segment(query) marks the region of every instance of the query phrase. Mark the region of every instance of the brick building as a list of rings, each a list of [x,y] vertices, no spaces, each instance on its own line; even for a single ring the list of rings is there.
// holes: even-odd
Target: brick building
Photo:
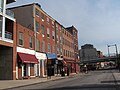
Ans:
[[[74,54],[73,41],[72,34],[69,32],[63,27],[62,26],[63,34],[63,57],[65,61],[67,64],[67,66],[65,70],[67,73],[66,69],[67,71],[68,69],[69,73],[75,73],[75,63]]]
[[[12,11],[8,10],[6,10],[6,5],[11,3],[15,1],[16,0],[0,0],[0,79],[2,80],[11,79],[15,79],[16,73],[15,68],[16,70],[16,39],[15,41],[16,35],[16,21],[14,17],[14,13]]]
[[[17,58],[17,62],[15,62],[16,66],[16,78],[18,79],[27,78],[31,77],[30,78],[38,76],[39,77],[47,77],[45,76],[48,75],[49,72],[49,75],[61,74],[61,72],[63,69],[63,64],[64,64],[63,60],[64,60],[68,63],[67,66],[69,67],[69,71],[70,73],[74,73],[76,72],[78,68],[76,63],[78,59],[77,52],[78,46],[77,31],[75,27],[64,28],[62,25],[50,16],[44,11],[42,10],[41,6],[37,3],[32,3],[34,4],[29,4],[15,7],[11,8],[8,9],[11,10],[15,13],[15,17],[17,22],[16,28],[17,30],[16,34],[17,36],[17,40],[16,44],[17,44],[16,50]],[[30,57],[32,58],[27,58],[27,62],[25,57]],[[33,58],[32,60],[30,59]]]
[[[46,68],[45,66],[47,65],[45,65],[47,61],[46,62],[47,58],[45,57],[46,53],[48,56],[51,56],[47,54],[55,54],[56,52],[55,31],[55,20],[51,17],[45,12],[42,10],[40,5],[36,3],[32,3],[34,4],[30,4],[16,7],[10,8],[9,9],[13,11],[15,13],[15,17],[17,21],[17,23],[18,23],[24,27],[24,28],[28,28],[27,32],[29,32],[29,34],[32,34],[31,41],[34,43],[31,43],[31,46],[29,46],[29,42],[30,43],[29,41],[28,43],[26,38],[26,42],[25,42],[28,47],[24,46],[26,47],[23,48],[29,50],[27,51],[28,53],[30,49],[34,49],[33,50],[31,54],[33,54],[33,52],[35,52],[34,56],[35,54],[38,60],[39,60],[39,64],[34,66],[35,69],[40,68],[40,70],[36,70],[34,73],[34,77],[35,76],[45,77],[47,72],[46,73]],[[20,28],[20,30],[25,31],[27,30],[25,30]],[[45,56],[43,58],[39,57],[41,56]],[[19,50],[16,52],[19,52],[20,49],[16,49]],[[49,58],[47,59],[53,59],[51,58],[47,57]],[[31,74],[27,75],[27,76],[31,76],[29,75]],[[33,48],[28,48],[30,47],[33,46],[31,47]],[[27,37],[27,35],[24,36]],[[24,51],[23,49],[22,53]],[[22,16],[21,14],[22,12]],[[22,76],[24,76],[23,74]],[[41,55],[42,54],[44,55]]]
[[[79,72],[80,70],[80,68],[78,64],[80,61],[79,57],[78,44],[78,30],[73,26],[69,27],[67,27],[66,30],[68,31],[72,34],[73,42],[74,55],[73,56],[76,64],[75,65],[76,69],[75,67],[75,72]]]

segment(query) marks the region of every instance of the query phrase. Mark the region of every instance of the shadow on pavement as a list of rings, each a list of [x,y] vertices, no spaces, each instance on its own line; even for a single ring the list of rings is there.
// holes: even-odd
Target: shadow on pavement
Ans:
[[[120,81],[120,80],[113,80],[109,81],[101,81],[101,83],[119,83]]]
[[[75,86],[61,87],[56,88],[44,89],[34,89],[37,90],[120,90],[120,86],[119,85],[105,84],[91,84],[89,85]]]

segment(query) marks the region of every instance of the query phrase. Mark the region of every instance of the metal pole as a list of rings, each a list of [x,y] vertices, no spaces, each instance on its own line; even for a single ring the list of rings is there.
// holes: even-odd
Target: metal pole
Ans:
[[[110,45],[107,45],[108,49],[108,57],[110,57],[110,54],[109,49]]]
[[[116,52],[116,56],[118,56],[117,45],[115,43]]]

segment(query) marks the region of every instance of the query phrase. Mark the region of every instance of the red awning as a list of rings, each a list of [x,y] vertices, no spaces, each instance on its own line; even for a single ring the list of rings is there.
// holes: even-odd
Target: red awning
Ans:
[[[21,61],[23,63],[38,63],[38,61],[36,57],[34,56],[36,55],[32,55],[23,53],[18,52],[18,57],[19,61]]]

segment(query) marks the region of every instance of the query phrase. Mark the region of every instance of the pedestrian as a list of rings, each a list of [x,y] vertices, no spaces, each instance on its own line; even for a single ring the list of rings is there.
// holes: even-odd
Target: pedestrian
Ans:
[[[88,70],[87,65],[84,65],[85,73],[88,73]]]

